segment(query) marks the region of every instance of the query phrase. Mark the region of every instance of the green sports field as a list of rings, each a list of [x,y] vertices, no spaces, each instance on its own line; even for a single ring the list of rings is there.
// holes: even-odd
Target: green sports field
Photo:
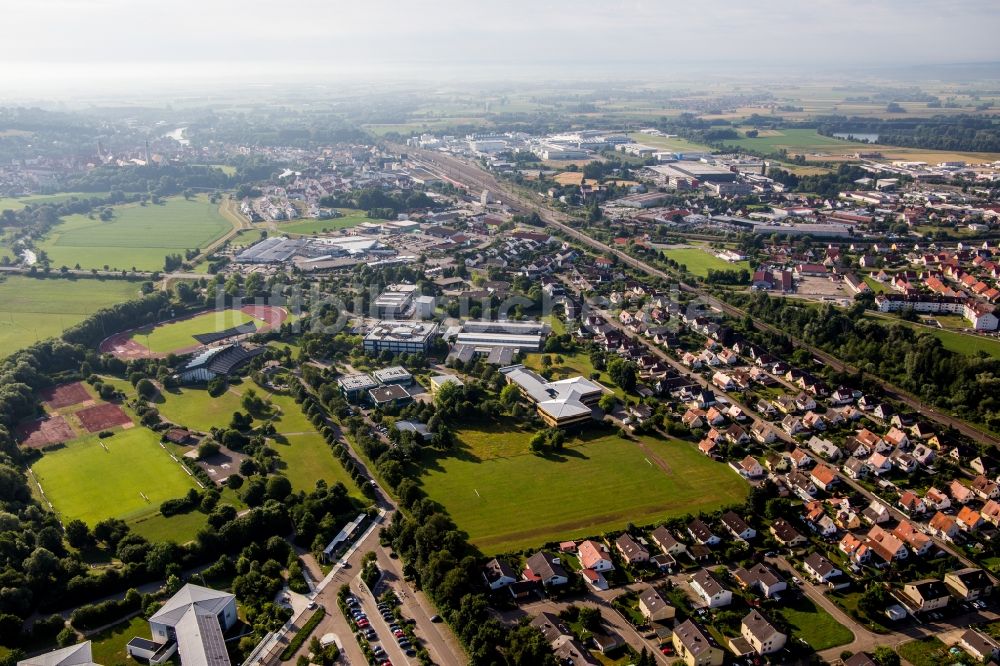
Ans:
[[[193,335],[218,332],[253,321],[260,327],[261,322],[253,317],[238,310],[228,309],[208,312],[186,319],[157,326],[147,335],[144,331],[135,333],[132,338],[155,353],[168,353],[200,345]]]
[[[138,297],[138,283],[122,280],[39,278],[11,275],[0,279],[0,358],[42,339],[59,335],[67,328],[77,323],[99,309]]]
[[[114,218],[107,222],[84,215],[75,215],[67,217],[51,231],[39,245],[48,255],[54,267],[79,265],[84,268],[128,270],[133,269],[150,271],[163,270],[165,257],[171,254],[183,254],[186,249],[203,248],[230,230],[232,226],[219,212],[218,205],[210,203],[204,195],[189,201],[179,197],[167,199],[162,205],[128,204],[114,207]]]
[[[64,448],[44,454],[30,469],[41,484],[46,496],[64,522],[78,518],[91,525],[106,518],[115,517],[130,520],[157,513],[162,502],[168,499],[180,497],[197,484],[158,444],[158,435],[144,428],[136,427],[103,439],[94,435],[75,440]],[[140,493],[147,495],[148,502]]]
[[[681,264],[686,265],[688,272],[699,277],[707,277],[709,270],[737,270],[744,269],[749,270],[749,263],[745,261],[735,262],[728,262],[715,256],[711,251],[694,247],[687,248],[670,248],[663,250],[665,255]]]
[[[420,480],[431,499],[442,502],[460,529],[467,531],[472,541],[486,553],[497,553],[538,546],[545,542],[593,535],[631,523],[642,524],[704,510],[709,511],[746,500],[749,485],[731,469],[700,454],[692,443],[644,437],[632,442],[609,433],[583,433],[583,440],[573,440],[557,457],[547,458],[531,454],[527,447],[533,432],[518,429],[512,422],[487,428],[463,429],[457,433],[463,445],[456,454],[436,460]]]
[[[374,221],[367,217],[365,210],[346,209],[336,209],[345,215],[339,218],[322,220],[314,219],[302,219],[279,224],[278,229],[279,233],[310,235],[350,228],[365,222]]]

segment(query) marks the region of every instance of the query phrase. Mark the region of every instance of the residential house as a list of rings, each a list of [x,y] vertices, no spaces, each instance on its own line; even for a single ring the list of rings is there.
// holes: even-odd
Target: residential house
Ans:
[[[934,579],[925,579],[904,585],[902,592],[903,597],[914,612],[927,612],[946,607],[950,603],[951,596],[947,588],[941,581]]]
[[[829,560],[817,552],[813,552],[804,560],[803,565],[804,570],[811,576],[813,580],[819,583],[829,583],[834,579],[841,576],[843,572],[835,567]]]
[[[967,532],[975,532],[983,525],[984,521],[979,511],[974,510],[969,506],[963,506],[957,514],[956,519],[960,529]]]
[[[971,489],[973,493],[983,500],[1000,499],[1000,486],[982,474],[980,474],[971,481]]]
[[[800,419],[793,415],[787,415],[781,422],[782,428],[791,436],[795,436],[805,431],[805,427]]]
[[[724,527],[736,538],[744,541],[748,541],[756,537],[756,531],[740,516],[732,511],[728,511],[722,515],[721,520]]]
[[[648,562],[650,556],[648,550],[637,542],[628,533],[624,533],[615,540],[615,546],[625,561],[633,565]]]
[[[668,603],[660,593],[654,588],[650,586],[639,595],[639,609],[645,619],[651,622],[672,622],[676,614],[676,609]]]
[[[988,500],[984,505],[980,512],[984,520],[985,520],[995,526],[1000,526],[1000,504],[995,500]]]
[[[841,450],[830,441],[813,435],[807,442],[807,447],[816,454],[830,461],[837,461],[842,455]],[[805,418],[803,423],[812,428]]]
[[[757,591],[765,597],[770,598],[787,589],[787,583],[775,570],[765,563],[759,563],[748,569],[738,568],[731,573],[742,588]]]
[[[651,538],[660,548],[664,553],[674,556],[675,558],[687,553],[687,546],[676,538],[665,526],[659,526],[651,532]]]
[[[492,590],[497,590],[507,586],[517,581],[517,575],[513,568],[504,561],[494,558],[485,565],[483,570],[483,574],[486,585]]]
[[[930,549],[933,543],[930,537],[922,532],[912,522],[905,520],[901,520],[897,526],[892,532],[892,535],[905,542],[910,548],[914,555],[921,556],[925,555]]]
[[[963,505],[969,502],[973,497],[973,491],[961,483],[958,479],[954,479],[949,485],[949,492],[954,502]]]
[[[938,537],[949,541],[953,541],[961,531],[956,518],[938,511],[928,522],[928,528],[931,534]]]
[[[950,590],[955,597],[963,601],[969,601],[989,597],[993,590],[993,583],[988,574],[981,569],[975,568],[964,568],[945,574],[944,583]]]
[[[872,473],[876,476],[881,476],[891,470],[892,466],[892,463],[888,456],[880,452],[876,452],[871,455],[867,461],[867,464]]]
[[[707,569],[702,569],[690,577],[690,584],[691,588],[695,593],[708,607],[713,608],[722,607],[731,604],[732,600],[732,592],[719,582],[711,572]]]
[[[723,651],[714,640],[693,621],[689,619],[674,628],[672,635],[672,644],[677,655],[688,666],[722,666],[725,656]]]
[[[798,447],[797,447],[788,455],[792,465],[795,469],[805,469],[812,465],[815,461],[806,451]]]
[[[909,515],[920,515],[926,512],[927,508],[923,500],[914,492],[910,490],[905,490],[900,496],[898,502],[901,508]]]
[[[764,471],[759,462],[752,456],[747,455],[738,465],[739,473],[747,478],[754,479],[762,477],[764,475]]]
[[[753,610],[741,621],[741,636],[750,643],[756,653],[762,655],[770,654],[781,650],[785,645],[787,638],[785,634],[779,631],[757,610]]]
[[[772,523],[770,530],[775,539],[782,545],[789,548],[796,547],[804,545],[808,540],[802,535],[790,524],[784,518],[779,518]]]
[[[568,575],[561,563],[561,559],[553,554],[543,551],[539,551],[528,558],[522,576],[523,580],[536,582],[546,586],[559,586],[568,583]]]
[[[926,492],[923,499],[926,507],[930,510],[940,511],[951,507],[951,499],[942,491],[935,487],[931,487]]]
[[[688,526],[687,530],[690,536],[694,539],[696,543],[703,545],[710,546],[718,544],[720,540],[718,536],[714,534],[710,527],[704,521],[699,518],[695,518]]]
[[[592,540],[588,540],[581,542],[578,548],[578,558],[582,568],[587,569],[587,568],[602,572],[613,570],[614,566],[609,553],[607,547]]]
[[[889,459],[893,465],[906,474],[911,474],[916,471],[919,465],[916,459],[910,454],[898,448],[890,452]]]
[[[961,636],[957,645],[979,663],[995,663],[1000,656],[1000,642],[988,635],[979,631],[972,629],[967,629]]]
[[[581,569],[581,575],[590,587],[597,591],[605,591],[610,587],[608,582],[601,572],[590,569]]]
[[[850,457],[843,465],[842,469],[846,476],[855,480],[866,478],[869,470],[867,463],[866,463],[858,458]]]
[[[825,491],[829,491],[833,486],[837,484],[838,480],[836,473],[832,468],[824,464],[820,464],[813,468],[810,474],[810,480],[816,487]]]

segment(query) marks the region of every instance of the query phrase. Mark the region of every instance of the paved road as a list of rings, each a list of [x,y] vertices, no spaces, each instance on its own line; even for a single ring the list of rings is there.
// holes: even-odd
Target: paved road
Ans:
[[[516,209],[534,211],[548,225],[576,240],[607,255],[614,256],[624,264],[654,277],[677,282],[676,278],[634,257],[594,239],[570,225],[579,224],[577,219],[549,208],[536,200],[529,199],[513,191],[477,166],[439,152],[396,146],[398,150],[406,153],[431,171],[474,187],[488,189],[504,203]],[[928,419],[956,429],[969,437],[1000,445],[1000,438],[968,423],[931,407],[897,386],[878,379],[887,397],[901,402]],[[835,369],[856,372],[856,368],[766,323],[753,319],[755,328],[784,336],[796,346],[807,350],[817,358]],[[700,297],[708,304],[734,317],[743,317],[747,315],[745,311],[720,301],[703,290],[679,281],[681,290]]]

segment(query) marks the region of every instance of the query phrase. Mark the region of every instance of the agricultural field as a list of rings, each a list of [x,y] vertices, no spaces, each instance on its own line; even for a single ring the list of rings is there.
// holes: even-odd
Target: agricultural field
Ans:
[[[323,220],[317,219],[304,219],[291,221],[278,224],[278,231],[283,234],[304,235],[311,235],[331,232],[354,227],[364,222],[374,221],[366,215],[366,211],[343,208],[338,210],[345,216],[336,218]]]
[[[547,457],[533,455],[527,447],[534,432],[519,428],[515,423],[505,422],[457,431],[461,446],[456,453],[433,462],[420,480],[429,497],[443,504],[460,529],[469,533],[471,541],[486,553],[499,553],[533,547],[548,541],[583,537],[623,526],[627,523],[643,524],[699,511],[709,511],[744,501],[749,491],[746,482],[728,467],[704,457],[691,443],[647,437],[627,441],[616,434],[589,432],[569,441],[564,450]]]
[[[47,194],[39,194],[20,197],[0,197],[0,211],[7,210],[21,210],[30,204],[43,204],[47,203],[58,204],[73,198],[87,198],[104,196],[104,193],[64,192],[65,193]]]
[[[736,270],[745,269],[749,271],[750,266],[748,261],[728,262],[715,256],[709,249],[703,249],[696,247],[668,247],[662,251],[667,257],[685,265],[691,274],[701,277],[707,277],[709,270]]]
[[[98,309],[139,297],[138,283],[124,280],[41,278],[11,275],[0,279],[0,358],[42,339],[58,336],[67,328],[81,321]]]
[[[210,203],[205,195],[189,200],[178,197],[167,199],[160,205],[128,204],[114,207],[114,218],[106,223],[96,216],[78,215],[68,216],[50,232],[37,248],[47,253],[54,267],[78,265],[84,269],[108,267],[117,270],[135,269],[149,271],[163,270],[165,258],[171,254],[183,254],[186,249],[204,248],[222,236],[232,228],[232,224],[220,213],[218,205]]]
[[[92,526],[104,518],[115,517],[131,521],[158,513],[160,504],[165,500],[180,497],[196,485],[192,477],[160,447],[158,435],[144,428],[137,427],[115,433],[112,437],[101,439],[95,434],[72,441],[63,448],[44,454],[31,468],[34,478],[41,484],[46,497],[64,522],[74,519],[80,519]]]

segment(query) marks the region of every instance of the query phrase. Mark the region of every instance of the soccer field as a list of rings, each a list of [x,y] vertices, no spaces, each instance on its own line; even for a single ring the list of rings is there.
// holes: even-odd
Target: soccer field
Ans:
[[[95,215],[93,219],[85,215],[68,216],[50,232],[38,246],[48,254],[54,267],[67,266],[71,268],[78,264],[84,269],[108,267],[119,270],[137,269],[150,271],[163,270],[165,257],[171,254],[184,254],[184,250],[204,248],[233,227],[219,212],[218,205],[210,203],[206,196],[199,196],[189,201],[179,197],[168,199],[161,205],[128,204],[114,207],[114,218],[108,222],[102,221]]]
[[[0,279],[0,358],[39,340],[60,335],[62,331],[84,319],[97,310],[139,296],[138,283],[122,280],[72,279],[50,278],[45,279],[11,275]]]
[[[193,335],[218,332],[250,322],[255,322],[259,328],[262,322],[239,310],[228,309],[207,312],[190,318],[157,326],[147,335],[140,332],[132,336],[134,340],[156,353],[167,353],[200,345]]]
[[[144,428],[137,427],[116,433],[113,437],[101,439],[96,435],[85,437],[70,443],[64,448],[44,454],[31,468],[36,479],[40,482],[46,497],[64,522],[78,518],[92,526],[98,521],[111,517],[129,520],[158,512],[160,504],[167,499],[182,497],[189,489],[197,487],[194,481],[158,444],[158,435]]]
[[[593,535],[631,523],[643,524],[699,511],[710,511],[745,500],[750,486],[726,465],[705,458],[691,443],[645,437],[630,442],[614,434],[583,434],[582,440],[572,440],[564,451],[550,458],[530,454],[527,446],[533,433],[511,426],[458,431],[462,446],[456,454],[436,460],[421,479],[428,496],[444,505],[460,529],[469,533],[472,542],[488,554],[536,547],[545,542]]]
[[[687,269],[691,274],[701,277],[708,277],[708,270],[737,270],[743,269],[750,270],[748,261],[728,262],[717,257],[708,250],[695,247],[679,248],[665,248],[663,252],[667,257],[676,261],[680,264],[686,265]]]

